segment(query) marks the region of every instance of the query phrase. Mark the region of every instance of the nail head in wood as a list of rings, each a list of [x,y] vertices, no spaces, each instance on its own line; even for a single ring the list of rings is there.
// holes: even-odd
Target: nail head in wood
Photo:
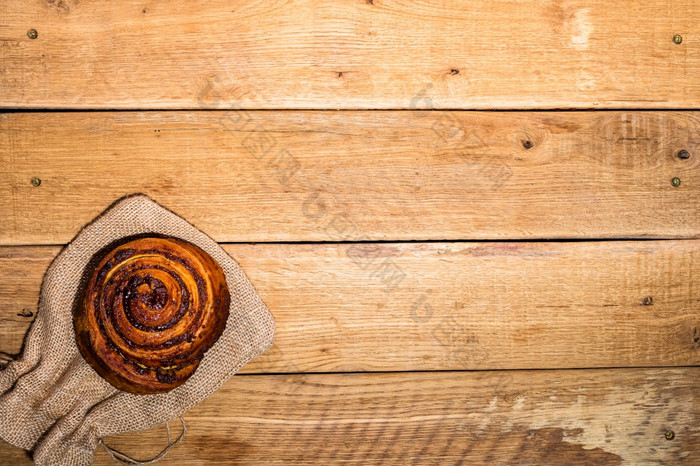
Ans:
[[[681,182],[681,180],[677,177],[673,177],[671,181],[672,186],[676,187],[680,186]]]
[[[40,186],[42,182],[40,178],[36,177],[34,177],[31,179],[31,183],[34,187],[38,187]]]
[[[31,39],[35,39],[38,37],[38,33],[36,29],[30,29],[29,31],[28,29],[27,36]]]
[[[681,44],[683,39],[682,40],[682,36],[678,34],[677,34],[673,36],[673,42],[678,45],[679,44]]]

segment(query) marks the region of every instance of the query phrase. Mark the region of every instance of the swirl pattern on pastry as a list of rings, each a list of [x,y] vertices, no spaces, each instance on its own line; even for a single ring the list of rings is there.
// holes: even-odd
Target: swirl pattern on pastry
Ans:
[[[208,254],[195,245],[178,239],[161,237],[146,237],[129,241],[109,251],[90,274],[81,306],[77,306],[74,323],[78,346],[83,357],[101,376],[118,389],[137,394],[146,394],[166,392],[184,383],[196,370],[206,351],[212,347],[223,333],[229,313],[230,297],[223,270]]]

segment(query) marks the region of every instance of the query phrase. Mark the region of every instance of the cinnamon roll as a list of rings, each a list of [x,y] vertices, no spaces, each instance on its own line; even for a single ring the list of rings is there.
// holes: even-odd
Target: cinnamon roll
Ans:
[[[116,247],[107,253],[90,273],[81,305],[75,307],[74,324],[78,347],[85,360],[105,379],[116,388],[135,394],[149,394],[166,392],[184,383],[196,370],[206,351],[212,347],[223,333],[229,314],[230,296],[223,270],[206,252],[191,243],[178,239],[162,237],[146,237],[130,241]]]

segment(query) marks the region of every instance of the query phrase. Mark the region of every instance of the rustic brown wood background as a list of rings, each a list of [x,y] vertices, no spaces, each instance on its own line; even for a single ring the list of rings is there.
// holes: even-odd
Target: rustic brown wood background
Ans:
[[[700,440],[700,2],[691,1],[515,0],[501,1],[400,0],[148,1],[6,0],[0,11],[0,351],[17,355],[36,308],[42,276],[53,257],[85,224],[120,196],[143,191],[212,235],[244,268],[277,320],[276,344],[185,417],[189,435],[167,456],[167,464],[248,463],[318,463],[699,464]],[[107,444],[144,459],[165,446],[165,428],[107,438]],[[30,463],[28,453],[1,443],[0,458],[6,464]],[[109,465],[113,461],[100,449],[95,462]]]

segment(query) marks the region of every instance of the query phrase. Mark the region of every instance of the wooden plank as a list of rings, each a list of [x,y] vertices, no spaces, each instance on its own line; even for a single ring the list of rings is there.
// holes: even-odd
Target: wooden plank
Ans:
[[[142,191],[184,216],[220,242],[582,238],[700,238],[700,112],[387,112],[142,112],[43,114],[25,113],[0,115],[0,244],[63,244],[118,197]],[[691,154],[686,160],[676,156],[683,148]],[[673,188],[671,178],[679,177],[681,185]],[[33,177],[42,179],[39,188],[31,184]]]
[[[108,108],[195,108],[199,107],[290,108],[402,108],[425,105],[441,108],[697,108],[700,96],[700,51],[697,32],[700,28],[700,6],[697,2],[664,0],[655,2],[584,0],[473,2],[379,0],[332,2],[305,0],[267,2],[193,1],[167,6],[132,0],[116,2],[80,2],[73,0],[34,2],[7,0],[2,6],[0,100],[5,107]],[[672,40],[677,33],[684,39],[678,46]],[[28,38],[30,28],[38,32],[36,40]]]
[[[309,245],[297,244],[224,245],[225,249],[242,265],[278,322],[274,348],[244,367],[246,372],[317,372],[607,367],[700,365],[700,240],[678,241],[544,243],[441,243]],[[35,310],[41,277],[52,257],[59,251],[57,247],[2,247],[0,257],[0,351],[17,353],[31,318],[21,316],[23,310]],[[653,304],[642,305],[646,296],[653,297]]]
[[[474,464],[695,464],[700,447],[700,425],[697,383],[700,368],[671,369],[544,371],[509,371],[466,373],[398,373],[235,376],[211,397],[185,415],[188,429],[185,440],[168,454],[168,464],[329,463],[453,464],[463,461]],[[166,443],[164,427],[106,438],[107,444],[143,460],[155,454]],[[97,452],[95,464],[113,464],[101,447]],[[21,452],[2,443],[0,455],[21,456]],[[665,432],[674,432],[673,440],[665,439]]]

